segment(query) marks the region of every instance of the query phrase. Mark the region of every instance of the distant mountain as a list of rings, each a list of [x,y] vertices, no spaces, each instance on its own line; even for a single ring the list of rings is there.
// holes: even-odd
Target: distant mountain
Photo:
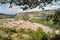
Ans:
[[[0,14],[0,19],[7,18],[12,18],[16,16],[16,14],[12,15],[1,13]]]
[[[1,15],[5,15],[7,14],[1,13],[0,14]]]

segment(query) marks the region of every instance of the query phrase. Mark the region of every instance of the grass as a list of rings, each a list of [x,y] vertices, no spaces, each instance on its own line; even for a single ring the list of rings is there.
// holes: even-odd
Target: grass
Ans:
[[[45,25],[50,27],[54,29],[60,29],[60,25],[56,25],[52,23],[54,22],[50,21],[46,21],[46,18],[44,17],[40,18],[36,18],[38,19],[34,18],[29,20],[31,22],[33,22]]]
[[[5,27],[7,28],[1,27],[0,28],[0,40],[41,40],[41,38],[44,37],[42,36],[46,34],[40,29],[36,30],[38,31],[32,31],[34,30],[28,29],[27,31],[23,29],[17,29],[17,30],[14,28],[9,28]]]
[[[0,20],[0,25],[4,23],[6,21],[1,19]]]
[[[45,34],[46,36],[45,32],[42,31],[42,29],[38,29],[37,31],[34,31],[30,29],[26,30],[25,29],[21,29],[9,28],[5,27],[7,28],[1,27],[0,28],[0,40],[41,40],[42,36],[43,38]],[[38,15],[33,14],[32,16],[30,15],[24,14],[22,17],[22,15],[15,18],[20,20],[21,18],[21,20],[33,22],[45,25],[55,29],[60,29],[60,25],[54,25],[52,21],[46,21],[46,17],[45,16],[41,16],[37,14]],[[3,24],[5,21],[4,20],[0,20],[0,24]]]
[[[46,16],[42,15],[44,16],[42,16],[38,14],[36,14],[38,15],[34,14],[32,16],[25,13],[24,15],[23,13],[20,17],[20,15],[15,18],[20,19],[21,19],[21,20],[33,22],[45,25],[50,27],[54,29],[60,29],[60,25],[54,25],[52,21],[46,21]],[[25,16],[22,16],[23,15]]]

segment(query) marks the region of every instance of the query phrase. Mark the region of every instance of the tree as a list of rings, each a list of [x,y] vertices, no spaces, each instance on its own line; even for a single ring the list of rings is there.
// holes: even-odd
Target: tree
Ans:
[[[45,35],[40,39],[44,40],[48,40],[47,35]]]
[[[40,4],[43,3],[45,7],[48,4],[52,3],[53,0],[41,0],[39,1],[39,0],[11,0],[9,2],[10,3],[10,7],[9,8],[12,8],[12,4],[15,3],[15,5],[19,5],[20,6],[20,5],[28,5],[30,9],[31,8],[31,9],[34,8]],[[7,3],[7,0],[0,0],[0,3],[4,4],[3,3]],[[55,0],[55,3],[57,0]],[[26,9],[28,9],[27,7]],[[46,4],[46,3],[48,3]]]
[[[58,9],[56,12],[55,10],[54,19],[53,20],[54,24],[60,24],[60,11]]]
[[[56,34],[55,37],[51,38],[51,40],[60,40],[60,35],[58,34]]]

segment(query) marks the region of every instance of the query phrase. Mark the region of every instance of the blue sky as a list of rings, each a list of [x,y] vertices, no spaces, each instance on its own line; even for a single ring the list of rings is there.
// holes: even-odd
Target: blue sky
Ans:
[[[20,12],[29,12],[34,11],[38,11],[42,10],[38,8],[38,5],[37,7],[33,9],[29,9],[25,11],[24,11],[18,6],[14,6],[13,4],[13,8],[10,8],[9,10],[9,3],[5,3],[7,4],[2,4],[4,5],[0,6],[0,13],[10,14],[14,14]],[[59,6],[60,1],[56,2],[53,2],[53,5],[50,4],[43,8],[45,8],[45,10],[51,9],[60,8],[60,4]]]
[[[20,11],[21,10],[17,8],[19,7],[14,8],[10,8],[9,10],[9,4],[7,2],[5,5],[4,3],[1,7],[0,5],[0,13],[11,14],[12,14],[16,13]]]

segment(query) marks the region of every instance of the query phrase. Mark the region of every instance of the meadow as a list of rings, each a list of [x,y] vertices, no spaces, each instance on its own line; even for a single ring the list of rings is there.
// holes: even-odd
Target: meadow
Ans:
[[[51,10],[53,11],[46,10],[48,11],[36,12],[27,13],[29,12],[25,13],[20,13],[14,18],[18,20],[20,19],[26,21],[35,22],[36,23],[43,24],[52,28],[53,29],[60,29],[60,25],[58,24],[53,24],[53,23],[52,19],[54,18],[52,18],[50,19],[51,16],[53,17],[54,14],[55,16],[55,11]],[[51,20],[47,21],[45,20],[49,19]],[[57,13],[56,12],[56,14],[57,14]]]
[[[15,20],[24,20],[25,22],[28,21],[34,23],[42,24],[45,25],[51,28],[51,29],[54,29],[54,31],[52,33],[48,32],[48,33],[45,33],[40,27],[38,30],[35,31],[30,29],[28,29],[26,30],[26,29],[22,29],[21,27],[20,29],[16,29],[16,28],[9,28],[9,27],[5,27],[3,25],[4,22],[6,22],[6,17],[4,21],[3,19],[0,20],[0,40],[60,40],[60,31],[59,34],[57,34],[55,33],[55,29],[60,30],[60,25],[59,24],[54,24],[54,22],[52,21],[52,19],[50,20],[49,18],[52,17],[53,18],[53,16],[50,15],[54,15],[54,13],[55,11],[52,12],[53,11],[31,12],[29,13],[27,12],[27,13],[19,13],[14,18],[11,17],[9,18],[10,20],[11,18]],[[49,16],[49,17],[48,17]],[[47,18],[48,17],[48,18]],[[49,20],[48,19],[49,19]],[[47,20],[48,20],[48,21]],[[2,26],[1,25],[2,25]]]

